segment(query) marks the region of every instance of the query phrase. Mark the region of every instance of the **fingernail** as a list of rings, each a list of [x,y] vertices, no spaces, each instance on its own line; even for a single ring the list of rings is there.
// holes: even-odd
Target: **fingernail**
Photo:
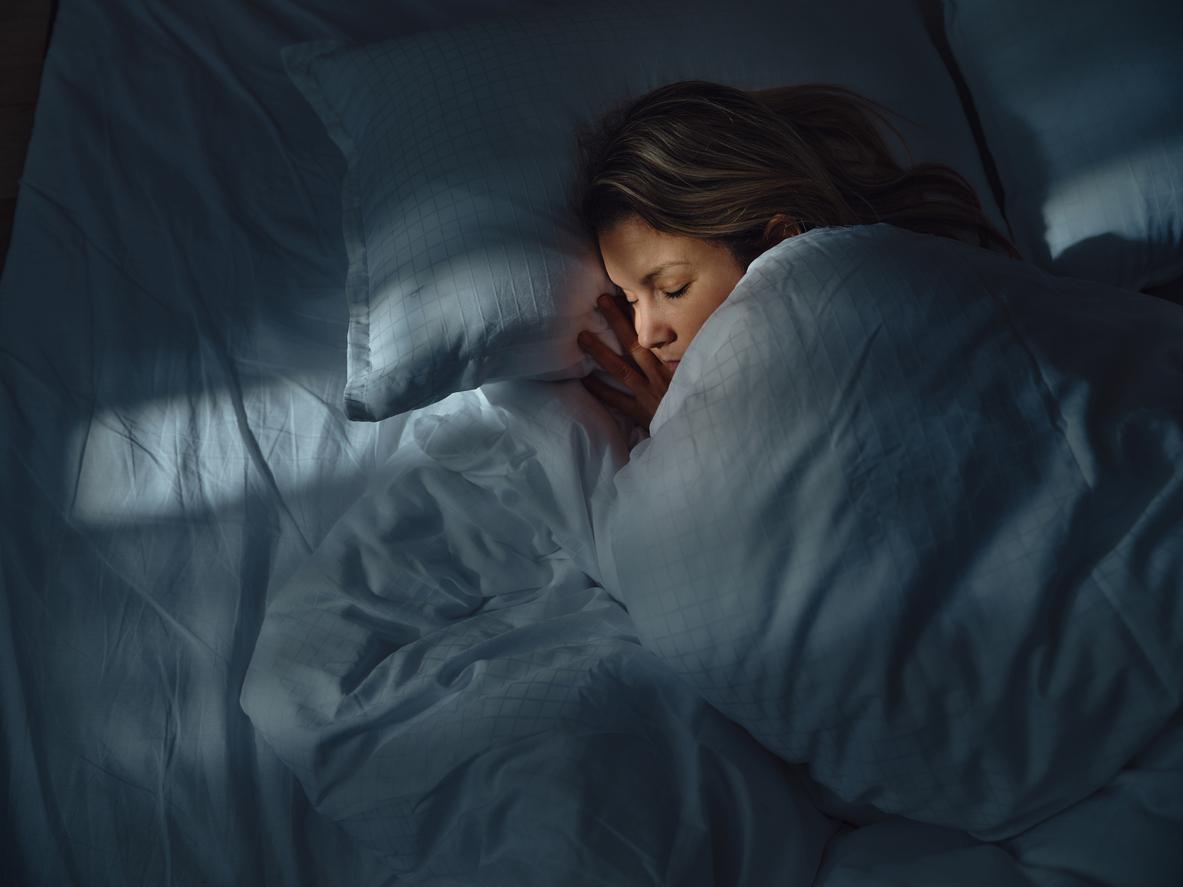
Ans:
[[[600,306],[608,306],[611,301],[611,297],[606,294],[602,294],[598,297],[597,301]]]

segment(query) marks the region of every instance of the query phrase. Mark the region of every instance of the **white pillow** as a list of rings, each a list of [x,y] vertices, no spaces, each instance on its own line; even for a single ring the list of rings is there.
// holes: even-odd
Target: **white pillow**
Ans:
[[[1132,0],[1119,4],[1098,0],[945,0],[946,29],[953,53],[968,85],[1002,184],[1005,210],[1022,256],[1058,273],[1136,289],[1160,284],[1183,272],[1183,3],[1160,0]]]
[[[576,160],[575,130],[626,99],[676,80],[703,79],[749,89],[805,82],[837,83],[855,89],[917,122],[894,121],[907,140],[914,162],[943,161],[961,172],[975,188],[990,216],[1002,226],[958,97],[917,13],[871,0],[817,2],[759,0],[739,7],[725,3],[609,2],[531,16],[517,16],[360,47],[324,42],[289,47],[283,54],[289,73],[323,120],[349,163],[343,192],[344,226],[350,265],[346,287],[350,310],[346,411],[354,419],[379,420],[500,378],[579,378],[596,367],[574,342],[580,329],[594,329],[616,344],[595,306],[596,295],[612,289],[593,242],[583,234],[569,201]]]

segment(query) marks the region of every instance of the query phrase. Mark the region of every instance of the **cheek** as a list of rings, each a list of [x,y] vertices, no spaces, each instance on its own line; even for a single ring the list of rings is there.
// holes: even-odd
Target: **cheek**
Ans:
[[[705,312],[703,319],[704,320],[726,301],[738,280],[731,282],[727,282],[720,286],[715,292],[712,299],[704,306]]]
[[[688,340],[695,336],[718,305],[713,300],[695,305],[695,310],[687,313],[679,319],[678,329],[679,337]]]
[[[729,287],[725,284],[714,290],[706,297],[697,302],[692,312],[688,312],[681,318],[682,328],[679,333],[685,338],[690,338],[694,336],[714,312],[719,307],[725,302],[733,287]]]

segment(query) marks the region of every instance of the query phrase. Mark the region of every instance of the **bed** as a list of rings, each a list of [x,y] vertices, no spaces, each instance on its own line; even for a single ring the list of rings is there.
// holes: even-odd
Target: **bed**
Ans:
[[[362,375],[354,274],[364,253],[371,285],[381,272],[364,231],[350,238],[346,159],[350,119],[331,124],[308,83],[371,68],[356,46],[498,46],[545,22],[582,21],[555,59],[602,35],[585,3],[272,0],[192,5],[68,0],[56,14],[0,297],[0,667],[5,797],[4,882],[23,885],[1032,884],[1178,884],[1183,807],[1183,174],[1183,21],[1172,3],[1035,11],[1020,3],[896,3],[890,10],[942,74],[926,88],[954,107],[961,167],[1029,263],[881,225],[795,237],[761,259],[705,332],[646,436],[596,406],[577,381],[589,363],[514,340],[512,361],[475,375],[446,366],[354,384]],[[590,297],[603,283],[570,246],[566,276],[522,252],[517,281],[581,279]],[[807,386],[737,387],[745,361],[765,370],[788,362]],[[1086,138],[1066,96],[1127,116]],[[1073,63],[1086,45],[1113,92],[1090,98]],[[595,319],[589,301],[549,329],[557,342]],[[425,98],[446,76],[404,50]],[[814,424],[759,405],[793,404],[799,418],[820,398],[830,410]],[[940,156],[943,133],[915,130],[922,156]],[[418,145],[452,134],[404,127]],[[717,453],[744,453],[741,474]],[[514,250],[522,227],[497,231]],[[491,67],[536,82],[538,71]]]

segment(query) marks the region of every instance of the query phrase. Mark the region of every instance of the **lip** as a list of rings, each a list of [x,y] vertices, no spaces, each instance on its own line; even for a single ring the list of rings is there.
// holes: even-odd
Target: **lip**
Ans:
[[[663,361],[667,366],[672,368],[677,366],[680,362],[680,358],[679,360],[669,360]]]

